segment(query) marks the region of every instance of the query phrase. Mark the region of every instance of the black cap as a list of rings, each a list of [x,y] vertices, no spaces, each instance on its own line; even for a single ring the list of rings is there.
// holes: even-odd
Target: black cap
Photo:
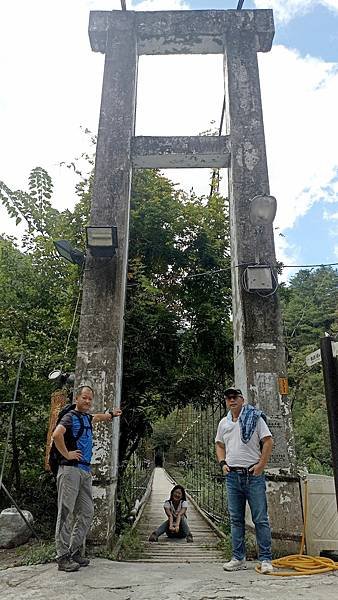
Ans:
[[[234,394],[239,396],[243,396],[242,391],[240,389],[232,387],[225,389],[224,395],[227,396],[230,394]]]

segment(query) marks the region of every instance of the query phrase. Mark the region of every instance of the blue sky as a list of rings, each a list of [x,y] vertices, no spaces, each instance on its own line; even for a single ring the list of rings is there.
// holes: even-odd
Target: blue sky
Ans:
[[[271,191],[277,197],[276,238],[277,257],[287,264],[305,264],[338,262],[338,121],[337,114],[338,92],[338,0],[245,0],[243,8],[273,8],[276,31],[272,52],[259,55],[260,73]],[[74,203],[74,175],[58,164],[62,161],[70,161],[85,149],[86,141],[80,126],[96,131],[99,111],[103,56],[91,53],[87,33],[89,11],[119,9],[121,0],[2,0],[0,14],[2,22],[7,23],[0,38],[0,178],[13,188],[25,188],[29,171],[40,164],[51,173],[55,184],[54,204],[60,209]],[[198,57],[144,57],[140,60],[136,133],[140,135],[192,135],[208,129],[212,120],[219,124],[223,93],[222,56]],[[155,10],[180,9],[236,9],[237,0],[144,0],[127,4],[129,9]],[[204,170],[184,171],[166,172],[180,186],[202,193],[208,193],[209,175]],[[20,235],[2,209],[0,230]],[[225,188],[226,172],[222,180]]]

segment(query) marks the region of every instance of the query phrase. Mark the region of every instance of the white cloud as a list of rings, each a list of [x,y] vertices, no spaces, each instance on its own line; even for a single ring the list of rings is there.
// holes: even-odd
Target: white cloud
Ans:
[[[338,135],[338,122],[335,117],[338,92],[338,73],[334,65],[310,57],[302,58],[295,52],[277,45],[269,54],[260,55],[261,82],[269,167],[271,190],[277,197],[278,207],[276,223],[282,229],[292,227],[297,217],[305,214],[315,201],[327,196],[336,186],[335,178],[338,171],[338,160],[336,154],[336,142]]]
[[[138,97],[136,128],[136,135],[196,135],[210,128],[211,122],[215,121],[218,127],[221,114],[224,87],[223,80],[223,58],[219,55],[175,55],[173,56],[162,56],[140,57],[139,64]],[[188,190],[193,187],[196,194],[207,194],[209,190],[210,170],[206,169],[187,169],[177,170],[173,169],[165,172],[167,176]]]
[[[148,11],[171,10],[185,10],[189,9],[189,5],[182,0],[145,0],[141,2],[134,7],[133,6],[134,10]]]
[[[329,221],[338,221],[338,212],[334,213],[329,212],[328,210],[324,210],[323,213],[323,219]],[[338,203],[338,198],[337,201],[336,199],[337,203]]]
[[[262,9],[273,8],[276,20],[286,23],[295,17],[306,13],[316,6],[323,6],[335,11],[338,11],[338,0],[255,0],[256,7]]]
[[[2,89],[0,93],[0,177],[12,187],[25,188],[29,171],[38,164],[46,168],[57,183],[55,200],[59,209],[71,205],[74,198],[72,173],[58,167],[58,162],[71,160],[85,149],[80,124],[96,132],[99,112],[103,65],[103,55],[91,52],[87,31],[89,10],[110,10],[120,8],[120,0],[30,0],[14,0],[5,4],[5,23],[15,24],[15,40],[12,26],[3,27],[0,43],[0,61]],[[281,232],[288,227],[325,193],[332,203],[336,202],[338,193],[336,141],[338,137],[338,122],[335,117],[338,92],[337,66],[310,57],[302,58],[295,52],[277,45],[270,53],[259,55],[263,104],[271,188],[278,201],[276,224]],[[223,95],[222,56],[179,56],[141,57],[139,71],[137,135],[194,135],[208,128],[212,120],[219,124]],[[204,170],[170,171],[166,174],[189,189],[193,186],[197,193],[209,193],[209,172]],[[189,8],[182,0],[145,0],[137,9]],[[290,263],[296,262],[298,249],[288,247],[287,240],[277,235],[278,255]],[[261,0],[265,7],[274,4],[279,11],[284,4],[288,9],[306,7],[307,2],[270,2]],[[331,0],[331,6],[338,5],[338,0]],[[224,188],[227,176],[223,173]]]

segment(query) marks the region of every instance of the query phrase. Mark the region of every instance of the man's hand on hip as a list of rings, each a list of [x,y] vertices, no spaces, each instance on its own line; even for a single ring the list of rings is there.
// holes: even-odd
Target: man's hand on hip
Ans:
[[[69,455],[65,458],[68,460],[81,460],[82,456],[82,454],[80,450],[75,450],[73,451],[69,451],[68,454]]]
[[[249,472],[256,476],[258,476],[262,474],[264,470],[264,465],[261,465],[259,462],[249,469]]]

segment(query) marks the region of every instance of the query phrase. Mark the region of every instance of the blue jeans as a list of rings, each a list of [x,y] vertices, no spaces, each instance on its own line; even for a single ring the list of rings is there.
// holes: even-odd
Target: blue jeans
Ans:
[[[226,474],[226,481],[228,504],[228,508],[230,515],[233,557],[239,560],[245,559],[245,509],[246,501],[248,501],[251,511],[252,519],[255,526],[256,538],[259,551],[258,557],[260,561],[268,560],[272,560],[271,547],[271,531],[267,511],[266,488],[264,475],[248,475],[233,471]]]
[[[188,524],[187,519],[185,515],[182,515],[180,521],[179,533],[174,533],[169,531],[169,520],[166,521],[161,524],[155,532],[157,537],[161,536],[162,534],[166,533],[168,537],[175,537],[184,538],[190,535],[190,530]]]

